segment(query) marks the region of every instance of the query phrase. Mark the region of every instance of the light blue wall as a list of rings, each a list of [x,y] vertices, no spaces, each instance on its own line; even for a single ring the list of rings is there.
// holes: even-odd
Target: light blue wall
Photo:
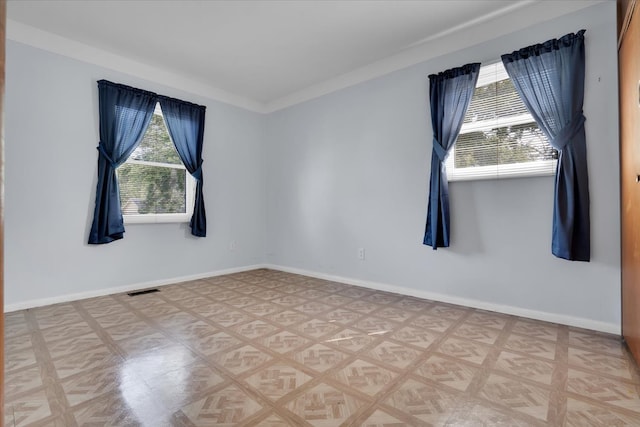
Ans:
[[[457,52],[372,80],[270,115],[267,125],[268,165],[268,261],[277,265],[391,285],[485,303],[603,323],[614,329],[620,324],[619,185],[617,114],[617,71],[615,2],[608,2]],[[422,244],[426,213],[431,147],[431,129],[428,101],[428,75],[470,62],[495,62],[501,54],[574,31],[585,28],[587,49],[585,110],[591,189],[593,258],[591,263],[573,263],[555,258],[550,254],[553,177],[528,178],[450,183],[452,247],[435,251]],[[358,247],[365,247],[366,261],[357,260]]]
[[[265,253],[264,116],[75,60],[9,41],[7,45],[5,138],[6,172],[5,203],[5,302],[11,304],[210,272],[263,262]],[[208,236],[202,240],[189,235],[187,224],[127,224],[124,239],[107,245],[86,245],[95,197],[98,132],[97,85],[98,79],[106,79],[198,103],[207,106],[203,158],[205,204],[208,218]],[[235,251],[228,250],[231,240],[238,241]]]
[[[10,41],[7,46],[5,300],[10,304],[264,263],[401,287],[412,291],[437,294],[517,311],[547,314],[614,331],[620,324],[619,182],[615,2],[608,2],[460,51],[456,51],[397,72],[264,116]],[[452,247],[435,251],[423,245],[431,144],[427,75],[470,62],[495,62],[501,54],[571,32],[586,28],[587,63],[585,109],[591,185],[593,258],[591,263],[574,263],[554,258],[550,252],[553,177],[451,183]],[[128,225],[125,239],[105,246],[88,246],[86,241],[94,200],[98,129],[96,80],[104,78],[207,105],[204,154],[205,196],[210,235],[205,239],[191,238],[185,224]],[[366,261],[358,261],[357,248],[366,248]],[[235,253],[228,249],[232,239],[239,243]]]

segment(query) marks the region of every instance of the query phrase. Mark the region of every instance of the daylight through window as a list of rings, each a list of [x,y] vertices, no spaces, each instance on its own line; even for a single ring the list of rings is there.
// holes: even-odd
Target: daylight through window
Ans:
[[[501,62],[481,67],[478,80],[471,103],[467,111],[459,136],[446,161],[448,181],[478,179],[502,178],[522,176],[551,175],[555,173],[557,152],[549,143],[548,138],[540,129],[517,93]]]
[[[150,123],[141,142],[136,148],[124,164],[117,169],[120,192],[121,208],[126,222],[180,222],[189,221],[193,207],[194,180],[186,170],[172,142],[165,124],[159,104],[158,103]]]

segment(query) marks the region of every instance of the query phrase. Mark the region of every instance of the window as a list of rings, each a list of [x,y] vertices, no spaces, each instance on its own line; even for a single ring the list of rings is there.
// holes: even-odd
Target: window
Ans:
[[[466,115],[458,138],[445,163],[449,181],[479,179],[504,178],[519,176],[551,175],[555,173],[558,152],[550,145],[547,137],[540,129],[517,93],[501,62],[481,67],[475,91]]]
[[[177,152],[166,127],[159,104],[157,104],[154,114],[141,142],[123,165],[117,169],[120,191],[121,208],[126,223],[157,222],[188,222],[191,218],[194,202],[194,193],[195,181],[185,168]]]

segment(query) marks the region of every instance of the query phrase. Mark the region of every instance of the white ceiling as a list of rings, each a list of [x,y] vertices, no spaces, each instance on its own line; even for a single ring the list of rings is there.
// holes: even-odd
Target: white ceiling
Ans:
[[[316,87],[391,57],[429,45],[459,30],[473,28],[540,5],[540,0],[507,1],[503,0],[347,1],[228,1],[50,0],[8,0],[8,37],[20,41],[35,40],[25,36],[25,29],[39,30],[39,43],[47,44],[48,34],[55,35],[96,48],[104,52],[177,75],[197,84],[263,106],[272,105],[311,88]],[[598,1],[547,1],[544,8],[550,16],[587,6]],[[468,44],[478,42],[467,36]],[[525,26],[530,23],[525,21],[517,25]]]

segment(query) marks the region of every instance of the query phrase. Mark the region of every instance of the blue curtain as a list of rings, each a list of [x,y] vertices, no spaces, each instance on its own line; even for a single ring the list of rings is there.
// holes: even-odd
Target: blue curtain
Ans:
[[[122,238],[124,231],[123,219],[120,204],[119,189],[115,169],[125,161],[140,142],[150,122],[157,100],[156,94],[103,80],[99,80],[98,84],[99,92],[99,129],[100,135],[98,165],[98,175],[94,215],[88,243],[93,244],[99,244],[108,243]]]
[[[426,227],[423,243],[436,248],[449,246],[449,207],[448,184],[444,162],[460,131],[467,110],[474,92],[480,69],[480,63],[473,63],[429,76],[430,86],[430,99],[431,117],[433,132],[433,147],[431,161],[430,187]]]
[[[167,128],[181,159],[189,173],[195,178],[197,183],[196,188],[194,210],[190,223],[192,236],[206,237],[206,219],[203,195],[202,152],[205,118],[205,107],[171,98],[160,96],[159,100]]]
[[[570,260],[583,261],[590,261],[590,227],[589,194],[586,141],[583,110],[585,67],[584,29],[575,34],[568,34],[563,37],[525,48],[502,56],[502,60],[509,75],[521,97],[539,126],[549,138],[553,147],[560,151],[556,172],[553,219],[552,253],[558,257]]]

